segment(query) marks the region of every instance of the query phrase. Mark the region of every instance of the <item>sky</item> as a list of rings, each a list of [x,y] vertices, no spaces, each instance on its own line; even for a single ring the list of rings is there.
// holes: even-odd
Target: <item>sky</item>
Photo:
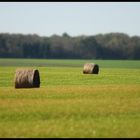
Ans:
[[[40,36],[50,36],[56,34],[61,35],[65,32],[71,36],[88,35],[93,35],[110,33],[114,32],[125,33],[131,36],[135,35],[140,36],[140,2],[0,2],[0,33],[11,33],[32,34],[36,34]]]

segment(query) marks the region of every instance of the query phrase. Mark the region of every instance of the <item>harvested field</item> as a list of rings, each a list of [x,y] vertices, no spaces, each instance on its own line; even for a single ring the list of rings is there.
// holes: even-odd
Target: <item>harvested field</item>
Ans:
[[[64,138],[68,137],[87,138],[136,138],[140,137],[140,96],[140,61],[112,61],[112,63],[107,61],[99,61],[96,63],[100,65],[100,75],[85,75],[81,72],[83,68],[84,61],[77,60],[71,61],[62,60],[56,61],[56,66],[54,60],[38,60],[37,62],[49,63],[49,66],[32,66],[30,68],[39,70],[41,81],[40,88],[27,88],[15,89],[13,82],[15,71],[19,66],[16,66],[16,62],[13,61],[14,66],[6,66],[1,65],[0,70],[0,137],[25,137],[44,138],[42,137],[51,138]],[[67,66],[57,65],[61,63],[64,64],[70,64]],[[19,60],[22,62],[27,62],[28,66],[28,60]],[[75,63],[80,64],[79,66],[75,66]],[[53,61],[53,66],[52,63],[49,61]],[[5,65],[7,61],[5,59]]]

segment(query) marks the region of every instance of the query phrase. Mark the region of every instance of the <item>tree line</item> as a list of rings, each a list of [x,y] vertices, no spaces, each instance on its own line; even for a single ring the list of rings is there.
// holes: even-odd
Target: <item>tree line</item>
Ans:
[[[73,37],[67,34],[68,33],[64,33],[60,36],[61,35],[53,35],[49,37],[43,37],[36,34],[26,34],[28,35],[18,34],[0,33],[0,58],[35,58],[66,59],[140,59],[140,37],[138,36],[134,36],[130,37],[129,35],[122,33],[115,33],[99,34],[91,36],[77,36]]]

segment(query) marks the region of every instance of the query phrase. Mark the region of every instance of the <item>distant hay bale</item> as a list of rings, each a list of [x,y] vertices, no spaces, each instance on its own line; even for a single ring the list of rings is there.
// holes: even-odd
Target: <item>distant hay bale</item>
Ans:
[[[86,74],[98,74],[99,72],[99,66],[97,64],[91,63],[86,63],[84,66],[83,73]]]
[[[40,79],[39,72],[38,70],[30,69],[17,69],[15,75],[15,88],[33,88],[37,87],[36,88],[40,87]]]

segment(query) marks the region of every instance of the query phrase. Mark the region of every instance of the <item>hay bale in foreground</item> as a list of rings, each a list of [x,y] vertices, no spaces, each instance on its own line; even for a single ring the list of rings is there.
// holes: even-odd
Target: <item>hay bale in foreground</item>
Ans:
[[[38,70],[30,69],[17,69],[15,75],[15,88],[33,88],[37,87],[36,88],[40,87],[40,79],[39,72]]]
[[[84,66],[83,73],[86,74],[98,74],[99,72],[99,66],[97,64],[91,63],[86,63]]]

